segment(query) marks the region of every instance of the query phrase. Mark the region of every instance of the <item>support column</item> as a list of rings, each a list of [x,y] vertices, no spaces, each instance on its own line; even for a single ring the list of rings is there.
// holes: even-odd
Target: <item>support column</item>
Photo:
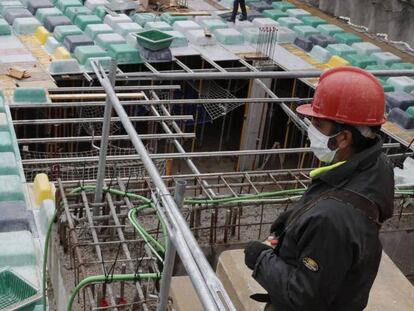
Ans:
[[[246,104],[241,140],[240,145],[240,150],[252,150],[261,148],[264,134],[265,123],[268,107],[268,103],[263,104]],[[250,84],[248,98],[263,98],[267,97],[267,94],[263,88],[255,80],[251,80]],[[238,167],[241,170],[250,170],[252,167],[256,167],[259,157],[255,156],[247,156],[239,158]],[[271,85],[272,79],[262,79],[262,81],[269,89]]]

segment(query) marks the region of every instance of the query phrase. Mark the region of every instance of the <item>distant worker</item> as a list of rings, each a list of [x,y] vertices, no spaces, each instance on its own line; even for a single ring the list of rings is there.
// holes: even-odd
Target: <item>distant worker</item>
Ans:
[[[240,6],[242,14],[239,18],[239,21],[242,21],[247,20],[247,12],[245,2],[245,0],[233,0],[233,9],[231,17],[227,20],[234,23],[236,19],[236,15],[238,14],[238,9],[240,3]]]
[[[393,215],[394,184],[393,167],[382,151],[382,141],[378,133],[384,121],[384,91],[378,80],[371,74],[361,69],[352,67],[341,67],[327,71],[321,75],[312,104],[298,106],[297,112],[311,118],[308,134],[311,149],[317,158],[328,165],[314,170],[310,174],[312,181],[306,192],[295,207],[281,214],[271,226],[271,234],[277,237],[270,246],[258,241],[250,242],[245,249],[245,263],[253,272],[253,276],[267,291],[268,295],[255,294],[251,298],[268,302],[266,310],[285,311],[360,311],[366,307],[370,291],[379,268],[382,250],[379,235],[380,224]]]

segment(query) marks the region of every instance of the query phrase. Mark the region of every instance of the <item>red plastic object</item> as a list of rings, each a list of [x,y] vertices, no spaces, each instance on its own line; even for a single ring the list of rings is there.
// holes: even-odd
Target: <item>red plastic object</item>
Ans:
[[[102,298],[99,303],[99,307],[109,307],[109,304],[107,300],[105,299],[107,298]]]
[[[118,304],[120,305],[124,305],[128,302],[122,297],[121,296],[118,300]]]
[[[347,66],[335,68],[327,71],[322,74],[318,85],[316,89],[312,104],[302,105],[297,108],[297,112],[303,115],[332,120],[341,123],[356,125],[365,125],[370,126],[381,125],[386,121],[384,117],[385,103],[385,97],[383,88],[380,83],[373,75],[366,71],[356,67]]]

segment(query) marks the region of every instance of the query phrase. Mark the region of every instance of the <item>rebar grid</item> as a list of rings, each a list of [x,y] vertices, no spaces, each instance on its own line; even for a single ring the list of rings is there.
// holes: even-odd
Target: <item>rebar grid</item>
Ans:
[[[136,232],[126,219],[128,211],[141,202],[132,201],[125,197],[112,195],[107,191],[104,202],[98,204],[93,201],[93,193],[84,191],[82,181],[78,185],[64,186],[59,179],[58,184],[59,193],[64,210],[64,217],[60,217],[58,223],[58,229],[61,245],[64,251],[67,271],[72,273],[74,286],[87,276],[100,275],[107,275],[108,282],[86,288],[88,299],[83,295],[79,295],[78,302],[79,308],[83,307],[92,310],[99,308],[116,310],[120,302],[133,303],[135,310],[154,310],[157,292],[157,285],[155,281],[141,281],[134,284],[116,283],[111,283],[111,274],[154,272],[159,273],[158,262],[142,239],[138,237]],[[116,185],[117,189],[128,190],[122,180],[117,180]],[[103,216],[96,216],[92,215],[92,209],[98,209]],[[108,188],[115,185],[107,184]],[[74,189],[79,189],[74,193]]]
[[[60,217],[58,224],[61,245],[65,251],[65,260],[68,269],[73,275],[74,285],[86,276],[106,273],[113,264],[115,273],[135,273],[139,263],[139,272],[159,272],[159,263],[127,220],[128,211],[143,202],[131,200],[125,196],[106,193],[104,203],[93,203],[93,192],[81,191],[75,194],[71,194],[75,188],[82,187],[82,183],[63,184],[60,180],[58,184],[59,194],[62,199],[65,217]],[[286,196],[284,201],[262,200],[224,204],[199,204],[185,203],[182,212],[199,244],[208,247],[238,245],[254,240],[261,240],[268,237],[270,225],[279,214],[294,206],[295,198]],[[238,198],[251,194],[307,187],[310,182],[309,169],[302,169],[257,171],[201,174],[202,175],[185,174],[162,177],[171,192],[177,180],[187,181],[186,198],[209,199],[208,193],[201,179],[207,181],[209,188],[216,194],[216,198]],[[92,310],[113,308],[115,310],[120,300],[121,286],[124,286],[123,295],[127,304],[122,306],[122,310],[155,310],[157,305],[158,282],[145,281],[134,284],[111,283],[104,285],[97,285],[87,288],[85,293],[78,298],[78,307]],[[411,230],[414,216],[413,196],[396,196],[394,216],[382,227],[382,231]],[[156,190],[147,176],[138,178],[118,178],[106,183],[106,187],[142,195],[149,198]],[[138,220],[154,238],[161,239],[162,235],[158,218],[154,210],[139,214]],[[97,307],[104,294],[110,304],[106,307]],[[93,216],[91,211],[94,207],[100,210],[99,216]]]
[[[185,201],[183,212],[191,228],[201,245],[213,245],[225,243],[242,243],[254,239],[265,238],[268,233],[268,226],[279,214],[291,206],[295,202],[295,198],[287,195],[277,200],[258,200],[257,203],[251,201],[223,204],[207,203],[211,199],[209,195],[213,191],[216,195],[215,199],[226,198],[238,198],[248,195],[281,190],[296,189],[302,189],[307,187],[311,181],[308,174],[311,169],[275,170],[243,172],[213,173],[196,175],[192,174],[185,174],[162,177],[170,192],[174,190],[174,185],[177,180],[185,180],[187,184],[186,197],[201,200],[207,200],[203,203],[192,204]],[[395,202],[395,216],[383,226],[383,231],[402,229],[407,229],[406,225],[410,224],[409,218],[414,216],[410,203],[413,198],[405,196],[397,196]],[[129,191],[149,198],[156,190],[151,184],[147,176],[142,178],[129,179]],[[143,223],[154,224],[155,214],[150,213],[139,216]],[[147,229],[154,234],[160,234],[158,226],[154,225]]]

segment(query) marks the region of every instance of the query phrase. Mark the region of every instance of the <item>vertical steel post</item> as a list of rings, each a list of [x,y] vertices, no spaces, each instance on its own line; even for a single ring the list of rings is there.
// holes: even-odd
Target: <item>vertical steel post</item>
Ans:
[[[161,286],[159,295],[160,301],[156,311],[165,311],[167,310],[170,287],[174,264],[175,260],[176,250],[171,240],[168,241],[168,242],[162,277]],[[182,208],[184,200],[184,195],[187,182],[184,180],[178,180],[175,187],[174,198],[178,208]]]
[[[102,132],[102,137],[100,145],[99,160],[99,164],[97,177],[97,181],[95,193],[95,202],[101,202],[102,198],[103,187],[103,183],[105,176],[108,139],[111,123],[112,109],[112,105],[109,95],[106,99],[104,114]],[[112,86],[115,86],[116,73],[117,69],[117,63],[115,59],[111,59],[111,64],[109,74],[109,79]],[[99,207],[93,207],[93,215],[98,215],[99,211]]]

